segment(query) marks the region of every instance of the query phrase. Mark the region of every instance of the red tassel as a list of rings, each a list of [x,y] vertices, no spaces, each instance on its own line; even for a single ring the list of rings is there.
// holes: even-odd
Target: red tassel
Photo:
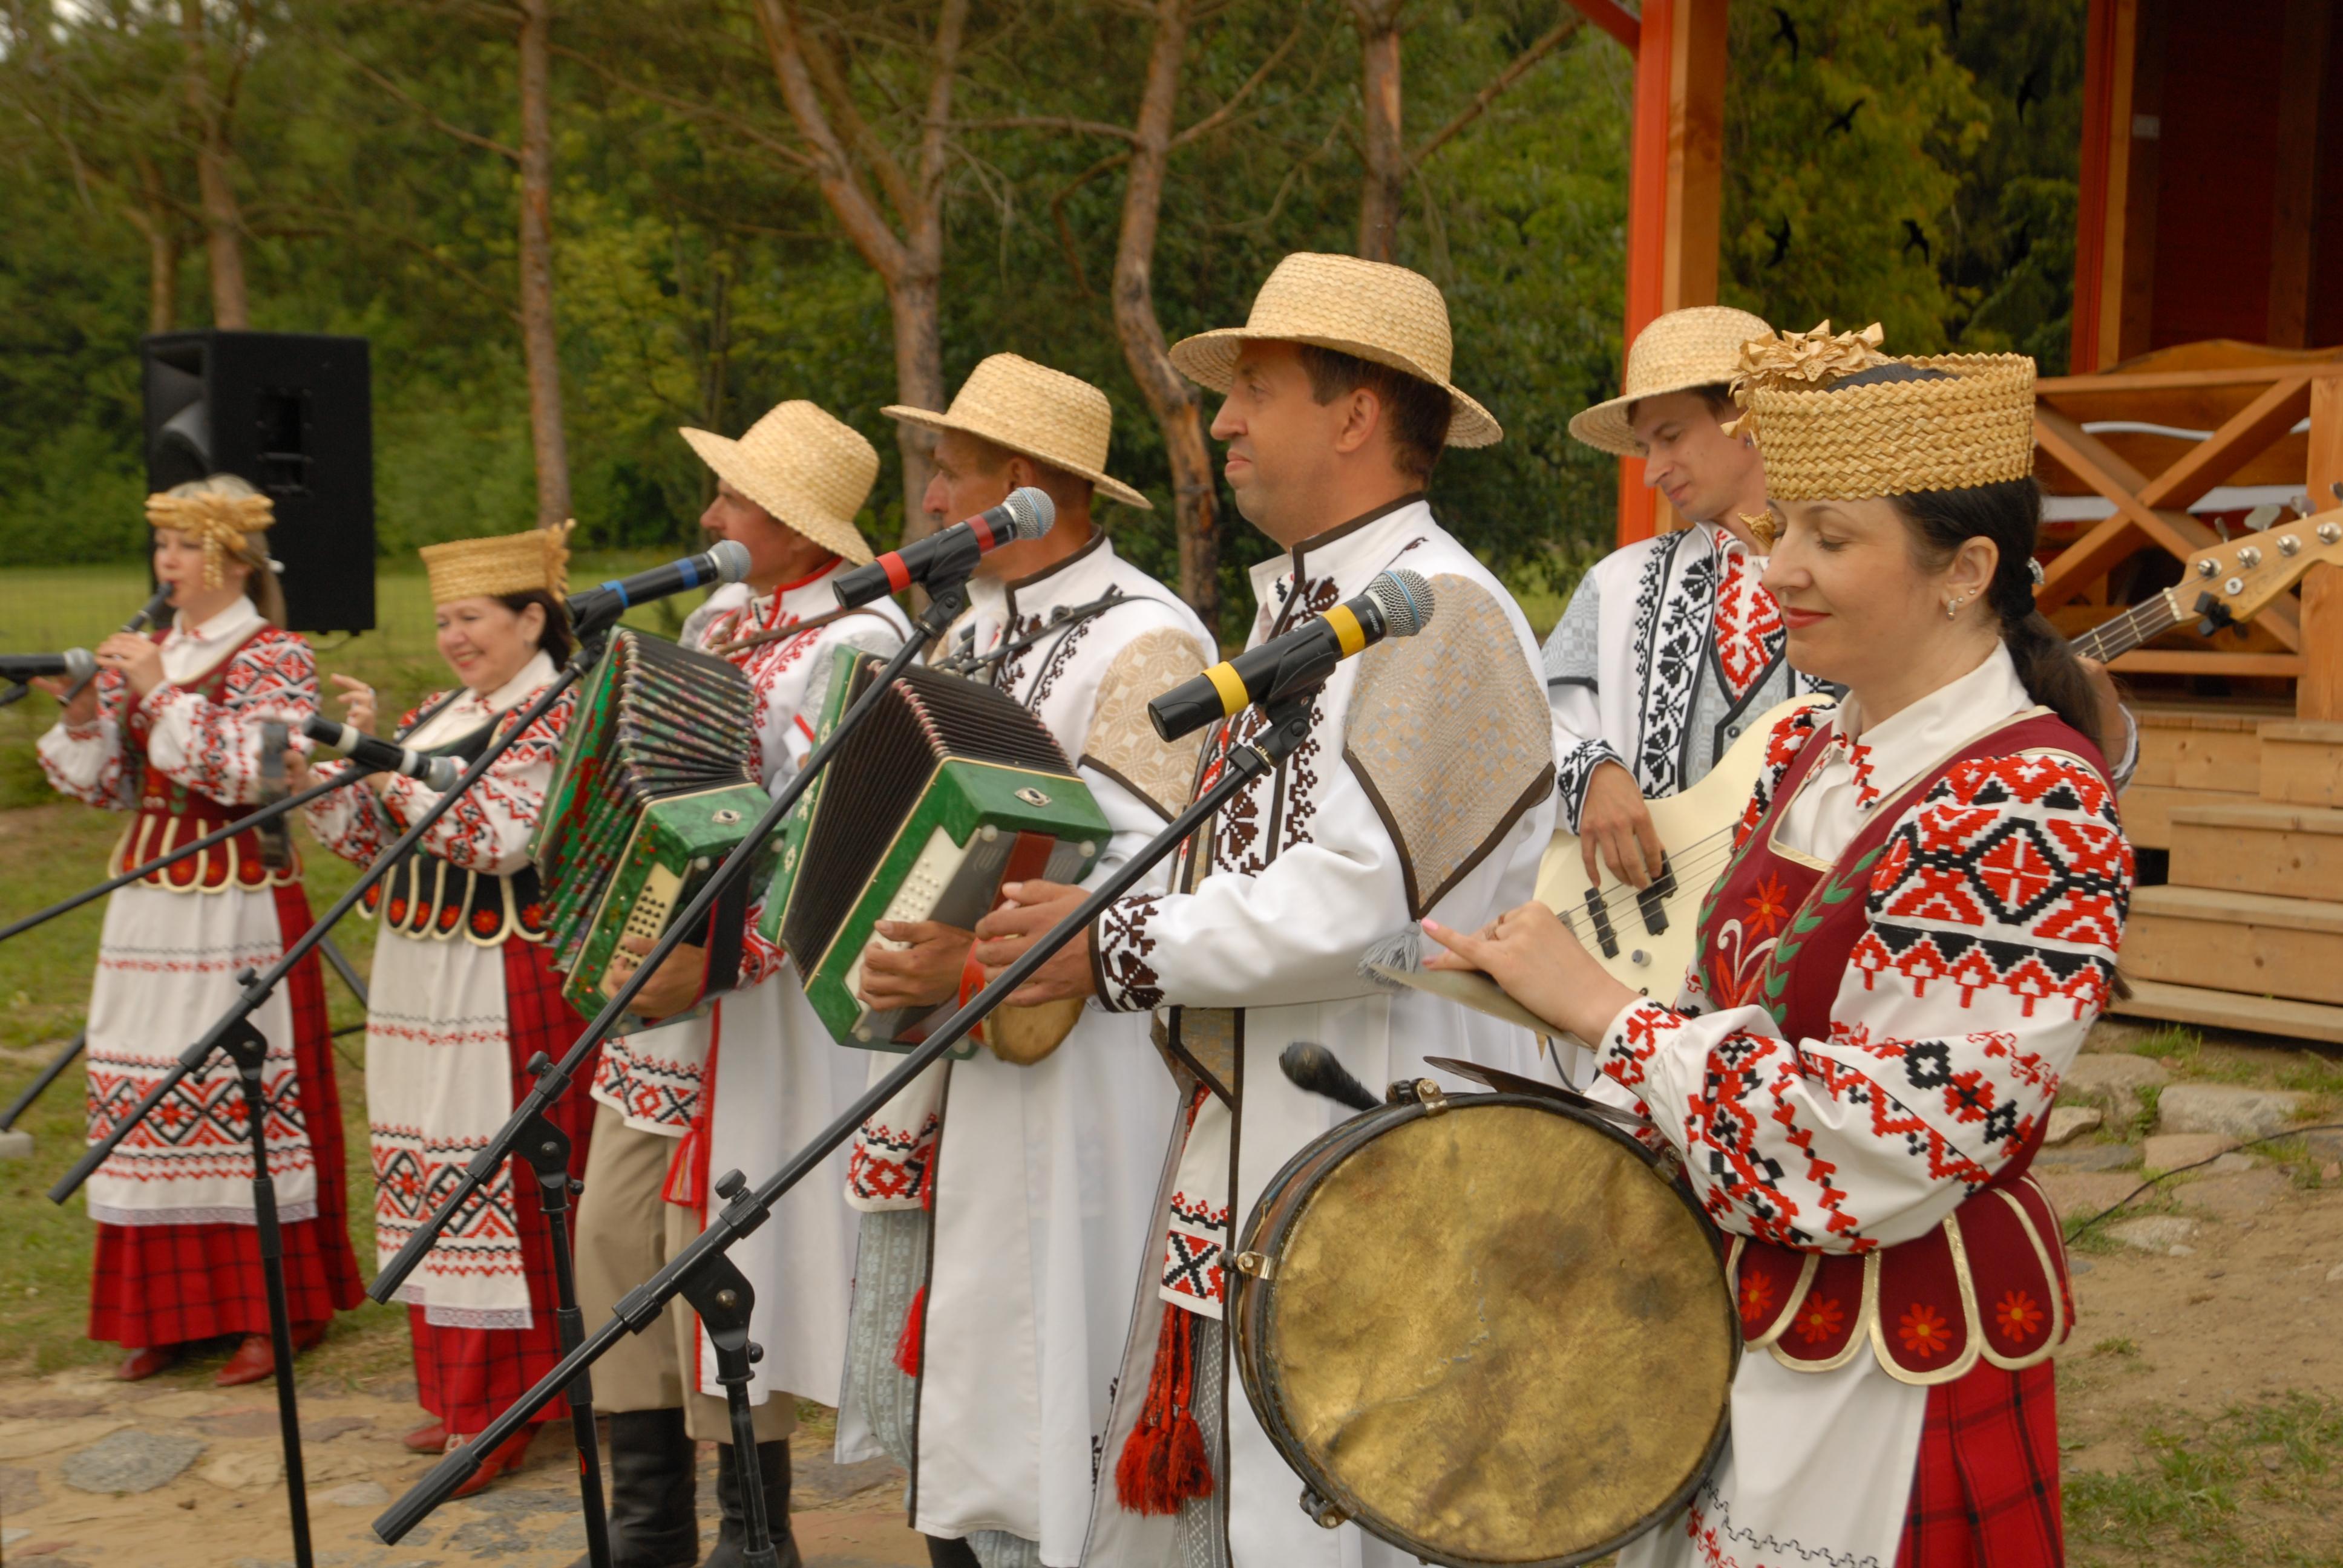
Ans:
[[[1118,1500],[1126,1510],[1143,1514],[1175,1514],[1187,1499],[1211,1497],[1215,1484],[1202,1432],[1192,1412],[1195,1357],[1193,1313],[1165,1304],[1153,1365],[1138,1419],[1117,1462],[1116,1479]]]
[[[926,1287],[922,1284],[916,1292],[908,1311],[894,1356],[895,1366],[907,1377],[917,1378],[920,1374]]]

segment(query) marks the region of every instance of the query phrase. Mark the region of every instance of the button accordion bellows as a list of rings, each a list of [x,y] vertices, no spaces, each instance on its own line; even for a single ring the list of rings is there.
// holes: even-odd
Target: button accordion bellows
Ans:
[[[1104,851],[1112,831],[1090,791],[1041,719],[1003,691],[940,671],[914,668],[892,682],[785,822],[761,930],[792,956],[817,1013],[841,1044],[881,1048],[916,1044],[952,1007],[872,1011],[859,1002],[861,959],[879,920],[933,920],[968,930],[994,904],[1001,882],[1041,877],[1069,882],[1083,878]],[[824,737],[877,675],[882,660],[841,648],[820,726]]]
[[[755,694],[743,672],[726,660],[621,628],[587,681],[562,743],[546,811],[531,840],[531,855],[551,894],[547,910],[554,965],[566,975],[565,998],[584,1016],[602,1006],[601,982],[624,935],[656,940],[770,803],[759,783]],[[769,866],[759,862],[713,907],[706,931],[710,993],[729,989],[737,978],[748,892],[764,881]]]

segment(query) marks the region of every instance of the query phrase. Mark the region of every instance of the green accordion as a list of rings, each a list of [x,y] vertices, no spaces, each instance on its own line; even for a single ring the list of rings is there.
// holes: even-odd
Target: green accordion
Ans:
[[[726,660],[621,628],[585,683],[561,745],[544,815],[532,836],[530,850],[547,890],[551,962],[565,977],[564,996],[582,1016],[596,1015],[606,1001],[603,987],[628,936],[655,942],[770,804],[759,782],[755,693],[742,672]],[[769,848],[715,904],[696,940],[709,950],[709,994],[729,989],[738,979],[749,894],[770,874]]]
[[[880,920],[932,920],[969,930],[994,905],[1001,883],[1041,877],[1070,883],[1083,879],[1106,849],[1111,829],[1090,791],[1041,720],[1001,690],[940,671],[914,668],[887,688],[783,824],[760,931],[790,953],[815,1010],[841,1045],[906,1050],[957,1008],[872,1010],[859,1000],[863,955]],[[819,731],[824,738],[879,672],[883,660],[852,649],[840,649]]]

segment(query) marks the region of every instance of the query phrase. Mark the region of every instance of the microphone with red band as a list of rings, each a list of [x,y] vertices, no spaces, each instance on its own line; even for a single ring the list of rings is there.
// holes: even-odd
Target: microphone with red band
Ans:
[[[984,554],[1012,542],[1041,538],[1055,521],[1054,503],[1049,494],[1034,487],[1021,487],[987,511],[837,577],[832,587],[841,608],[856,608],[913,587],[957,582],[969,575]]]

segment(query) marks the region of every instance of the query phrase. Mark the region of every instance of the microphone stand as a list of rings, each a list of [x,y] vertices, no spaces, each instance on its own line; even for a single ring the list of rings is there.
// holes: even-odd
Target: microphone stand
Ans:
[[[761,1350],[747,1339],[754,1290],[728,1255],[730,1246],[762,1225],[774,1204],[852,1136],[860,1124],[992,1012],[1048,960],[1080,935],[1247,784],[1277,768],[1307,736],[1316,685],[1267,703],[1269,726],[1254,742],[1231,750],[1220,777],[1140,852],[1106,878],[1067,919],[1048,931],[764,1182],[751,1190],[739,1171],[728,1171],[712,1184],[726,1203],[701,1233],[650,1278],[618,1301],[612,1317],[489,1424],[474,1443],[449,1453],[373,1523],[385,1543],[397,1543],[478,1469],[479,1456],[507,1438],[627,1333],[641,1333],[660,1321],[666,1303],[679,1294],[697,1311],[710,1333],[738,1452],[753,1452],[756,1438],[747,1388]],[[768,1568],[778,1561],[758,1490],[743,1487],[744,1562],[751,1568]]]
[[[61,1205],[186,1078],[206,1066],[216,1050],[234,1061],[243,1083],[250,1135],[255,1220],[274,1348],[278,1411],[297,1568],[313,1568],[293,1364],[289,1311],[284,1278],[283,1242],[266,1155],[266,1102],[261,1081],[266,1042],[250,1018],[298,964],[421,838],[591,667],[584,643],[498,741],[492,742],[450,789],[440,796],[264,974],[246,970],[238,978],[244,990],[226,1013],[179,1055],[173,1066],[102,1141],[87,1151],[48,1192]],[[581,1456],[581,1470],[597,1471],[598,1459],[589,1446]]]

